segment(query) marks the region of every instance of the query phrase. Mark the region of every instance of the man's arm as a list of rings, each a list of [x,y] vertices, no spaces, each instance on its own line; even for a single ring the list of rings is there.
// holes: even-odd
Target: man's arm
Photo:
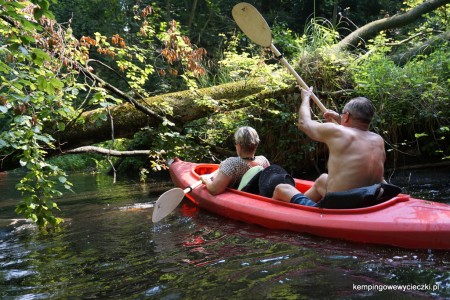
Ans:
[[[337,125],[330,123],[321,123],[311,119],[311,115],[310,98],[312,94],[312,87],[308,90],[302,89],[301,94],[302,102],[299,111],[298,128],[302,131],[312,139],[317,141],[324,142],[334,134],[336,134]],[[330,117],[335,118],[335,112],[329,112],[327,113]]]

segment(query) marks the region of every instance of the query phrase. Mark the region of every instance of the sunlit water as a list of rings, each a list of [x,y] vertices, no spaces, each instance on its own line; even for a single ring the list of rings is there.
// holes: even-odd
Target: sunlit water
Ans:
[[[197,209],[188,202],[183,202],[172,215],[155,225],[151,221],[153,203],[162,192],[173,187],[169,182],[144,185],[131,180],[120,180],[114,185],[111,178],[103,175],[80,174],[71,176],[75,192],[58,201],[66,221],[61,232],[44,235],[28,222],[16,219],[14,208],[20,198],[13,188],[19,177],[15,173],[0,176],[0,299],[9,299],[257,299],[411,299],[450,298],[450,253],[446,251],[409,250],[380,246],[358,244],[281,231],[275,231],[222,218]],[[398,173],[391,178],[413,195],[450,204],[450,169],[441,171],[411,172]],[[383,290],[397,288],[405,288],[405,291]]]

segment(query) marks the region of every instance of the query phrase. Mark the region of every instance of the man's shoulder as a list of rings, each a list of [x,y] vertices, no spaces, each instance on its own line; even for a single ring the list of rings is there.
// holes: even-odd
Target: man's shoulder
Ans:
[[[372,138],[376,140],[384,141],[383,137],[377,133],[376,132],[368,131],[368,133],[367,134]]]

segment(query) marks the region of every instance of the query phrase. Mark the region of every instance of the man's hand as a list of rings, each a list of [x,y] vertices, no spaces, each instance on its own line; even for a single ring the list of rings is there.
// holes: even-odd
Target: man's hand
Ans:
[[[334,120],[338,123],[336,124],[340,124],[341,120],[341,119],[340,115],[336,112],[332,110],[327,110],[323,115],[327,122],[332,122]]]
[[[312,86],[307,90],[302,88],[301,91],[301,95],[302,101],[309,101],[310,98],[313,92],[313,88]]]

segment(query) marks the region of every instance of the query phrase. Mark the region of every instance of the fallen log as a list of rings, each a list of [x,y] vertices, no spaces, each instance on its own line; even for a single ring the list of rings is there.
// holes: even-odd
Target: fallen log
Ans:
[[[155,111],[166,111],[167,121],[173,122],[177,126],[181,127],[186,123],[209,115],[216,112],[221,104],[226,104],[229,110],[245,107],[249,103],[241,100],[248,96],[262,98],[274,97],[288,93],[289,89],[281,89],[273,91],[266,91],[264,81],[258,80],[253,80],[225,84],[208,88],[172,93],[151,97],[141,101],[141,103],[150,107]],[[66,150],[97,143],[111,139],[111,125],[109,121],[99,122],[98,114],[106,111],[98,109],[83,113],[78,120],[64,131],[55,134],[61,149]],[[110,114],[114,121],[114,138],[123,138],[130,137],[143,128],[161,126],[161,120],[137,110],[129,102],[110,108]]]

